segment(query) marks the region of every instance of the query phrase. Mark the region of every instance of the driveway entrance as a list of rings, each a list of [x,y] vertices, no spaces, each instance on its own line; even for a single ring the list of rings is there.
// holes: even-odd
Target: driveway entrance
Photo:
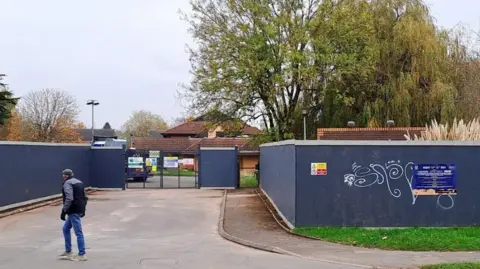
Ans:
[[[136,155],[142,159],[143,159],[143,164],[136,164],[132,165],[127,162],[127,170],[126,187],[129,189],[168,189],[191,188],[198,188],[198,170],[195,162],[196,156],[194,155],[188,155],[172,152],[166,152],[154,150],[147,150],[145,151],[137,151]]]
[[[186,189],[179,190],[130,190],[114,192],[99,192],[91,195],[86,216],[83,220],[87,249],[88,261],[81,265],[70,261],[58,260],[56,256],[63,250],[62,222],[59,218],[60,206],[50,206],[0,219],[0,268],[60,269],[70,265],[76,268],[126,269],[139,268],[154,268],[205,269],[209,268],[282,269],[301,268],[305,269],[330,268],[347,268],[338,265],[322,263],[250,249],[225,240],[217,234],[217,226],[223,191]]]

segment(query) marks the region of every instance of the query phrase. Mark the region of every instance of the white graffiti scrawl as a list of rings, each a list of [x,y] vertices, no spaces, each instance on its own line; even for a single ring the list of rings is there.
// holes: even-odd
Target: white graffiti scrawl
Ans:
[[[365,188],[376,184],[381,185],[386,185],[386,187],[391,196],[395,198],[400,198],[402,195],[402,191],[397,188],[392,188],[391,183],[394,181],[402,181],[408,186],[409,192],[407,195],[411,196],[412,201],[412,205],[415,205],[418,196],[414,194],[412,190],[413,170],[413,162],[409,162],[403,166],[400,161],[395,161],[391,160],[383,165],[379,164],[369,164],[367,168],[353,162],[352,169],[353,173],[344,175],[344,182],[350,187],[354,187]],[[448,210],[454,207],[454,199],[452,195],[440,195],[437,199],[437,204],[440,208]]]

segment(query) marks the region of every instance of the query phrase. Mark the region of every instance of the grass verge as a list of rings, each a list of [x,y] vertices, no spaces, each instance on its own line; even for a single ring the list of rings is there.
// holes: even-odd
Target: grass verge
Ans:
[[[430,265],[426,265],[419,267],[422,269],[480,269],[480,262],[466,262],[462,263],[447,263]]]
[[[344,228],[317,227],[319,228],[298,228],[293,231],[299,234],[315,237],[325,241],[363,247],[396,250],[425,251],[475,251],[480,250],[480,227],[430,228],[409,228],[387,229]]]
[[[180,175],[182,177],[194,177],[195,175],[195,171],[187,170],[163,170],[163,176],[178,176]],[[159,171],[155,174],[159,176],[161,175],[161,172]]]
[[[247,176],[242,176],[240,180],[240,187],[242,188],[257,187],[258,185],[258,183],[255,175],[249,175]]]

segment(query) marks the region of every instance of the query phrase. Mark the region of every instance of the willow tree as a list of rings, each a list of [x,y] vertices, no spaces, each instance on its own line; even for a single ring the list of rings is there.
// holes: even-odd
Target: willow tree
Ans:
[[[323,102],[329,83],[333,83],[343,76],[361,76],[362,72],[373,69],[371,50],[367,48],[373,34],[372,24],[366,1],[276,0],[193,0],[191,3],[193,11],[192,16],[185,16],[191,27],[190,29],[198,48],[191,50],[193,81],[185,87],[184,97],[190,98],[193,111],[202,112],[216,110],[233,117],[242,118],[246,120],[261,119],[267,131],[274,134],[275,139],[281,140],[291,136],[300,110],[307,109],[312,116],[320,115],[323,108]],[[348,103],[350,98],[345,94],[348,90],[340,89],[336,97],[341,102]]]
[[[455,118],[455,101],[456,91],[449,78],[445,64],[449,61],[447,51],[447,46],[441,33],[436,27],[426,5],[421,0],[373,0],[372,9],[380,57],[377,64],[376,87],[377,94],[365,104],[365,121],[372,126],[382,125],[386,120],[391,119],[401,126],[422,126],[433,119],[441,121]]]
[[[476,46],[480,40],[480,36],[477,34],[472,35],[465,27],[458,26],[445,33],[448,44],[448,50],[449,60],[448,72],[457,91],[457,98],[456,102],[458,118],[468,121],[478,118],[480,114],[480,75],[480,53]]]
[[[263,124],[277,140],[291,137],[291,133],[300,133],[302,110],[307,110],[312,130],[319,126],[330,127],[345,126],[348,120],[354,120],[361,126],[382,126],[390,118],[400,126],[421,126],[434,119],[443,122],[454,118],[457,114],[458,96],[457,79],[450,74],[452,69],[451,41],[445,33],[437,29],[425,4],[419,0],[192,0],[193,15],[186,17],[197,47],[191,50],[193,81],[185,87],[184,97],[190,97],[191,107],[195,112],[218,111],[231,117],[263,120]]]
[[[441,121],[450,120],[456,116],[455,102],[457,95],[456,88],[452,82],[449,65],[451,60],[448,51],[448,43],[444,33],[436,28],[428,9],[421,0],[374,0],[367,2],[371,19],[362,21],[364,28],[373,27],[374,40],[369,39],[363,49],[368,52],[369,57],[363,59],[374,60],[373,65],[362,64],[362,69],[354,69],[346,75],[342,75],[339,79],[328,84],[327,96],[325,96],[323,114],[318,123],[326,127],[343,126],[349,120],[354,120],[361,126],[370,126],[374,127],[383,126],[387,120],[392,119],[400,126],[422,126],[433,119]],[[344,92],[342,98],[338,99],[338,92]],[[352,1],[365,5],[367,1]],[[350,47],[359,43],[347,42]]]

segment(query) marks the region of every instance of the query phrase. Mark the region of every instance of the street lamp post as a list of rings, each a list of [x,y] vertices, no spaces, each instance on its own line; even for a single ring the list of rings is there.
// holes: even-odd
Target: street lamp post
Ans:
[[[306,110],[302,110],[303,120],[303,132],[304,140],[307,140],[306,122],[306,117],[308,113],[308,111]]]
[[[88,100],[86,104],[87,105],[93,106],[92,107],[92,124],[91,128],[92,134],[92,141],[94,138],[94,107],[100,104],[99,103],[97,100]]]

